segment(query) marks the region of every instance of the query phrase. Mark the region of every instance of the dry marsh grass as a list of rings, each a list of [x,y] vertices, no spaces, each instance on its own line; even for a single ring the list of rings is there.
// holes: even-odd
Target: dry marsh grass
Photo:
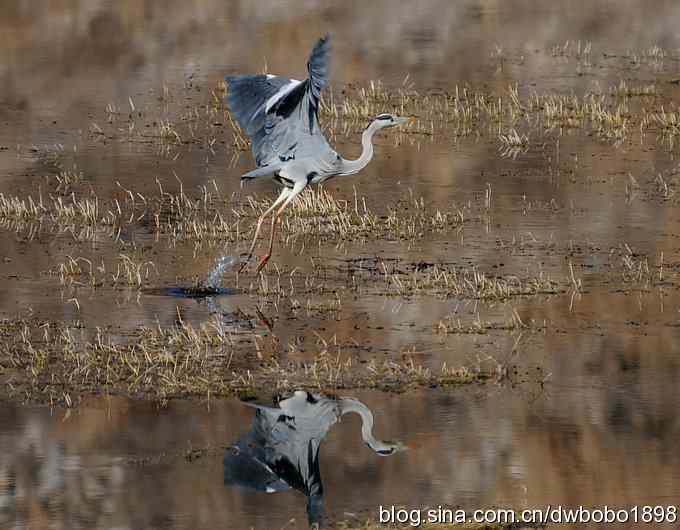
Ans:
[[[97,328],[92,337],[86,338],[82,329],[58,322],[14,320],[0,322],[0,364],[5,397],[27,401],[35,401],[73,405],[87,394],[114,393],[163,399],[191,396],[204,397],[233,395],[254,396],[266,389],[270,391],[281,391],[295,388],[332,389],[371,388],[392,391],[401,391],[414,386],[441,386],[462,384],[495,377],[495,373],[466,368],[451,369],[445,365],[435,371],[419,364],[411,358],[385,358],[362,362],[352,357],[321,351],[310,361],[293,361],[283,364],[275,358],[245,359],[234,355],[234,335],[217,320],[194,327],[180,320],[174,328],[138,328],[122,339]]]
[[[511,158],[516,158],[521,154],[527,152],[529,148],[529,136],[526,134],[521,134],[515,129],[513,128],[505,133],[499,133],[498,138],[500,141],[500,145],[499,150],[502,157]]]
[[[558,44],[551,47],[550,52],[552,57],[570,57],[580,59],[588,58],[589,59],[592,54],[592,43],[589,41],[582,42],[581,40],[568,40],[563,44]]]
[[[661,107],[657,102],[658,90],[655,84],[630,83],[622,80],[605,93],[589,92],[581,96],[531,91],[522,97],[516,86],[509,86],[507,91],[496,94],[480,92],[467,87],[456,87],[451,93],[435,92],[420,92],[407,82],[401,87],[389,91],[379,82],[372,82],[366,87],[348,87],[341,98],[332,93],[323,109],[330,121],[329,129],[331,134],[346,133],[352,129],[343,128],[343,124],[369,120],[381,112],[393,112],[412,117],[410,123],[399,128],[402,135],[412,134],[443,138],[487,131],[498,136],[504,146],[514,148],[526,146],[525,135],[517,134],[516,127],[521,124],[540,131],[540,136],[567,128],[594,131],[601,139],[620,144],[644,123],[644,116],[659,113]],[[589,57],[589,45],[576,44],[573,53],[580,57]],[[632,97],[641,98],[643,108],[631,112],[629,101]],[[569,49],[572,44],[568,43],[562,50]]]
[[[609,260],[605,272],[605,278],[617,285],[620,290],[632,290],[647,291],[653,288],[676,287],[680,284],[680,277],[677,266],[670,265],[664,262],[664,252],[652,257],[636,252],[628,244],[624,243],[609,250]]]
[[[467,218],[462,208],[455,208],[451,211],[431,210],[426,206],[424,199],[411,197],[398,200],[393,205],[387,205],[387,212],[382,214],[374,213],[365,197],[355,196],[354,201],[338,200],[322,188],[312,188],[306,190],[287,210],[282,222],[283,228],[289,235],[314,235],[323,238],[359,238],[388,240],[417,238],[428,232],[457,231]],[[247,206],[238,212],[245,217],[260,216],[271,204],[270,200],[259,201],[249,197]]]
[[[387,87],[378,80],[326,90],[321,108],[323,125],[331,140],[358,134],[368,121],[384,111],[411,117],[410,121],[389,137],[396,142],[447,141],[469,135],[506,135],[512,151],[501,150],[501,156],[517,156],[522,153],[510,131],[519,130],[539,139],[545,135],[560,134],[569,129],[596,133],[601,140],[618,145],[632,139],[632,134],[647,127],[664,129],[664,125],[656,119],[644,120],[647,115],[662,115],[662,105],[666,102],[661,85],[623,79],[606,90],[595,89],[580,95],[538,91],[510,86],[505,90],[485,91],[462,85],[448,91],[420,90],[407,76],[399,86]],[[162,157],[174,159],[185,149],[199,143],[211,157],[219,156],[217,149],[226,135],[225,147],[230,156],[237,157],[249,149],[249,141],[222,102],[228,88],[221,82],[215,86],[202,88],[195,84],[172,91],[165,87],[154,104],[139,105],[135,102],[109,103],[100,122],[103,126],[92,124],[93,137],[157,144]],[[583,67],[589,66],[592,51],[590,42],[568,41],[553,48],[553,57],[576,58]],[[632,54],[639,62],[662,63],[669,55],[667,50],[652,47]],[[59,149],[35,148],[41,156],[63,155]],[[630,100],[635,100],[639,108],[630,109]],[[196,99],[196,91],[203,93]],[[58,160],[56,167],[64,167]]]
[[[114,210],[101,210],[99,199],[95,196],[81,198],[72,193],[69,197],[55,196],[44,199],[41,195],[37,200],[30,196],[24,198],[17,196],[10,196],[0,193],[0,220],[4,221],[35,222],[51,221],[55,224],[65,225],[76,224],[93,226],[98,225],[109,226],[116,223],[119,216]]]
[[[61,285],[70,287],[81,286],[99,287],[104,285],[115,286],[128,286],[140,288],[148,282],[150,278],[157,279],[159,275],[155,264],[148,260],[141,260],[121,253],[114,264],[110,264],[108,271],[103,260],[98,266],[85,257],[75,257],[67,256],[65,261],[61,262],[50,272],[59,277]]]
[[[444,297],[453,297],[483,300],[507,300],[514,297],[544,294],[557,294],[563,291],[559,283],[542,274],[533,277],[521,278],[515,275],[501,276],[491,276],[475,268],[453,268],[436,264],[424,271],[415,270],[408,274],[385,274],[384,279],[390,290],[394,295],[403,296],[411,296],[421,294],[426,294]]]
[[[655,131],[659,133],[659,138],[668,144],[670,148],[674,147],[677,137],[680,136],[680,112],[675,106],[667,110],[662,106],[660,109],[646,113],[641,124],[641,129]]]
[[[185,240],[198,242],[235,241],[248,239],[255,220],[270,206],[273,199],[258,199],[250,195],[245,204],[231,208],[215,186],[213,190],[205,187],[189,195],[182,188],[176,193],[165,192],[159,183],[159,194],[144,195],[121,187],[122,197],[101,199],[93,192],[82,198],[75,194],[33,198],[0,194],[0,224],[22,230],[29,224],[88,229],[92,235],[100,234],[103,228],[116,238],[121,228],[144,226],[144,230],[174,242]],[[452,210],[430,210],[422,198],[407,196],[384,206],[387,212],[379,214],[373,212],[366,197],[356,195],[353,201],[338,200],[322,188],[306,190],[285,213],[282,224],[284,237],[314,236],[324,239],[346,239],[358,237],[365,239],[415,239],[429,232],[457,231],[470,216],[469,208],[452,206]]]
[[[56,193],[64,195],[68,195],[72,192],[73,188],[78,186],[82,182],[84,177],[82,172],[78,171],[77,167],[73,167],[72,169],[60,171],[55,177],[57,184]]]
[[[0,193],[0,218],[5,221],[36,221],[41,219],[46,211],[41,197],[37,202],[30,196],[25,199],[15,196],[10,196]]]
[[[474,318],[465,320],[456,314],[451,314],[439,321],[435,327],[435,331],[446,335],[453,334],[464,334],[481,335],[497,331],[513,332],[526,330],[530,328],[536,330],[545,328],[546,323],[540,324],[533,322],[524,322],[515,308],[510,311],[510,315],[504,321],[495,321],[483,320],[478,312]]]
[[[610,93],[615,96],[622,97],[655,97],[657,94],[657,87],[654,83],[648,84],[642,84],[638,83],[630,84],[623,80],[621,80],[618,85],[613,86],[610,90]]]

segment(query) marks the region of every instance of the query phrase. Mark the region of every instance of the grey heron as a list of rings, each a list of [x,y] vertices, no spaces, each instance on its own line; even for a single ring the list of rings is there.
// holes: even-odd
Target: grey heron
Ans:
[[[378,130],[403,124],[408,119],[390,114],[379,114],[362,133],[362,153],[357,160],[346,160],[330,146],[319,125],[318,116],[321,92],[328,82],[330,47],[328,34],[317,42],[313,48],[307,63],[308,77],[302,81],[279,75],[264,74],[258,75],[228,75],[224,78],[228,85],[226,103],[239,125],[250,138],[252,151],[257,168],[242,175],[242,182],[259,178],[269,178],[281,185],[282,189],[277,199],[258,219],[253,240],[246,259],[241,266],[240,272],[251,259],[262,224],[268,215],[272,215],[269,248],[258,265],[257,273],[263,268],[271,257],[276,225],[285,208],[310,184],[317,184],[337,176],[353,175],[363,169],[373,157],[372,138]]]
[[[321,480],[319,461],[319,446],[330,429],[345,413],[356,412],[362,417],[362,437],[366,445],[379,455],[388,456],[407,448],[402,443],[378,440],[372,435],[373,415],[368,407],[360,401],[350,397],[331,398],[320,394],[298,390],[290,397],[279,402],[278,407],[255,405],[256,414],[250,431],[241,436],[231,447],[225,450],[224,463],[224,483],[272,493],[293,488],[303,492],[307,497],[307,511],[310,525],[319,525],[323,518],[323,488]]]

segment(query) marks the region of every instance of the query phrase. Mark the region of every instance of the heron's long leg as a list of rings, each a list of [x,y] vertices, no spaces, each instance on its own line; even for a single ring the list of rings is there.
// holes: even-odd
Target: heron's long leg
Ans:
[[[238,272],[242,271],[252,257],[253,253],[264,219],[276,209],[278,205],[282,203],[287,198],[291,192],[291,190],[287,188],[283,188],[278,198],[274,202],[258,219],[254,236],[246,260],[241,265]]]
[[[308,183],[305,182],[303,183],[296,183],[283,203],[277,211],[272,217],[272,224],[271,229],[269,249],[266,255],[263,256],[255,272],[259,273],[267,263],[270,258],[272,253],[275,230],[281,215],[285,209],[299,193],[301,193]]]

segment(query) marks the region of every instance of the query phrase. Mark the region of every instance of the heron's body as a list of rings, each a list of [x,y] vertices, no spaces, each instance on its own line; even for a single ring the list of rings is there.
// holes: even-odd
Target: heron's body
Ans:
[[[318,41],[312,50],[307,64],[308,78],[302,81],[271,74],[225,76],[228,86],[227,105],[241,127],[251,139],[252,152],[258,167],[242,176],[243,181],[260,178],[270,178],[283,187],[280,195],[269,209],[259,218],[248,258],[251,256],[263,221],[267,215],[272,214],[272,227],[269,250],[260,263],[258,271],[266,264],[271,254],[276,223],[279,217],[292,200],[310,184],[318,184],[338,175],[350,175],[358,172],[371,160],[373,153],[371,138],[379,129],[404,123],[405,119],[387,114],[380,115],[367,127],[362,136],[363,154],[356,160],[346,160],[331,147],[322,132],[318,120],[321,90],[327,85],[330,48],[328,35]]]

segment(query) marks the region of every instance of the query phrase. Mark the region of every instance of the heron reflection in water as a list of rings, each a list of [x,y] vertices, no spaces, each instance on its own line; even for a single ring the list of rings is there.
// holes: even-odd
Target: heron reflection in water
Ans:
[[[407,448],[402,443],[378,440],[372,435],[373,415],[368,407],[358,400],[348,397],[333,398],[305,391],[296,391],[292,396],[279,402],[278,407],[254,405],[256,412],[251,429],[224,452],[224,483],[271,493],[287,490],[293,488],[302,492],[307,496],[307,513],[310,526],[317,527],[323,524],[323,491],[319,463],[319,447],[330,428],[346,413],[355,412],[361,416],[362,423],[361,434],[366,445],[379,455],[388,456]]]

